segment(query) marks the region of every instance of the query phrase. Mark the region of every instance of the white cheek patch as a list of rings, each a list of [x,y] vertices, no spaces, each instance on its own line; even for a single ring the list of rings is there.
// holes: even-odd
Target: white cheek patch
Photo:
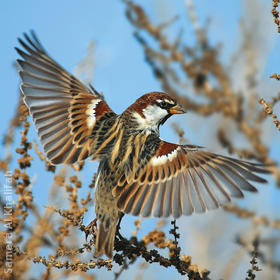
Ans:
[[[90,130],[95,124],[96,119],[95,114],[95,109],[97,105],[98,105],[101,100],[99,99],[94,99],[93,101],[92,99],[91,105],[90,103],[87,107],[88,109],[86,111],[86,115],[88,116],[87,121],[87,125]]]
[[[166,155],[161,155],[163,156],[156,157],[152,159],[152,164],[153,166],[164,165],[167,161],[171,161],[175,158],[177,157],[177,150],[178,149],[174,150],[170,153]]]
[[[139,113],[135,112],[132,115],[132,116],[136,121],[138,125],[138,128],[141,129],[145,129],[147,125],[147,123],[146,119],[142,117]]]
[[[158,106],[154,105],[150,105],[143,109],[143,113],[144,117],[143,117],[139,114],[136,112],[133,113],[133,116],[138,124],[138,128],[140,129],[149,130],[156,130],[158,129],[158,125],[160,121],[161,120],[168,115],[167,111],[163,109]]]
[[[143,109],[143,113],[147,121],[147,122],[152,123],[156,122],[157,123],[168,114],[166,110],[163,109],[156,105],[150,105]]]

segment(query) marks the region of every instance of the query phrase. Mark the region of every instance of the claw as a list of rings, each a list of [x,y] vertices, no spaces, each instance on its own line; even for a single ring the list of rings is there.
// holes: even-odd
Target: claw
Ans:
[[[85,228],[86,242],[87,240],[87,236],[88,238],[89,234],[96,235],[97,229],[97,218],[96,218],[88,224]]]

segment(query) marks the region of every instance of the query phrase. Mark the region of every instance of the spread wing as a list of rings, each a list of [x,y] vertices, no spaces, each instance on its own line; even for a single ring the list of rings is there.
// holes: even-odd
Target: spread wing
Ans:
[[[118,199],[118,206],[123,212],[135,215],[162,217],[167,217],[171,215],[176,218],[182,215],[189,215],[194,212],[203,212],[209,209],[213,209],[223,205],[231,200],[231,197],[243,197],[243,190],[254,192],[257,189],[248,182],[251,181],[263,183],[267,181],[254,173],[270,173],[262,165],[239,160],[232,158],[223,156],[208,152],[202,151],[197,147],[185,145],[177,145],[161,141],[160,145],[155,155],[151,157],[148,163],[136,173],[133,180],[128,181],[123,177],[118,186],[114,188],[113,193]]]
[[[32,32],[30,37],[24,33],[25,40],[19,39],[19,41],[24,50],[16,49],[23,60],[17,60],[22,69],[19,73],[22,80],[21,89],[24,96],[24,100],[29,109],[45,152],[48,158],[53,164],[66,163],[73,163],[77,161],[82,160],[91,155],[95,156],[95,151],[97,151],[102,142],[100,135],[106,131],[106,126],[112,126],[112,121],[106,121],[109,119],[114,119],[115,115],[104,100],[102,95],[95,91],[93,87],[88,88],[76,78],[65,70],[48,55],[34,33]]]

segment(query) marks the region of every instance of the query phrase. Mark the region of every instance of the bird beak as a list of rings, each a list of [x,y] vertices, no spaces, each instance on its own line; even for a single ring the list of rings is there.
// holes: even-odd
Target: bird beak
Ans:
[[[186,109],[185,111],[181,106],[177,104],[177,105],[174,106],[169,109],[170,114],[182,114],[186,113]]]

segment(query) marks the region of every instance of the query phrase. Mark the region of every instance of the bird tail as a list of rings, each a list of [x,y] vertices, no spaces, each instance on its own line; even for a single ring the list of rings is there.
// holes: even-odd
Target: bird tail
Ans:
[[[103,222],[99,221],[99,225],[96,237],[96,241],[95,250],[94,256],[97,258],[103,254],[104,253],[108,258],[112,258],[113,254],[115,236],[116,230],[116,226],[117,220],[113,221],[115,222],[110,223],[108,228],[105,227]]]

